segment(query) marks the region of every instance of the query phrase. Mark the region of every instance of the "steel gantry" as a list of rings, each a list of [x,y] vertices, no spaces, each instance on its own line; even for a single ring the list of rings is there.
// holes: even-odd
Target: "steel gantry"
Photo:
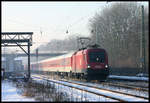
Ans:
[[[1,37],[2,41],[1,39],[1,45],[2,47],[7,46],[7,47],[18,46],[28,55],[28,80],[30,77],[30,46],[32,46],[32,38],[33,32],[3,32],[1,33]],[[28,51],[27,51],[21,46],[27,46],[28,47]]]

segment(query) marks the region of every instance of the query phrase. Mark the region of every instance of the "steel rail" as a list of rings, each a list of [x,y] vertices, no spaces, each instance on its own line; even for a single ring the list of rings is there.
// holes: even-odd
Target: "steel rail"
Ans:
[[[142,91],[148,92],[148,89],[145,88],[135,87],[137,85],[133,86],[135,85],[128,85],[116,83],[102,83],[103,85],[107,85],[114,86],[121,87],[129,89],[141,90]],[[148,87],[147,86],[147,88],[148,88]]]

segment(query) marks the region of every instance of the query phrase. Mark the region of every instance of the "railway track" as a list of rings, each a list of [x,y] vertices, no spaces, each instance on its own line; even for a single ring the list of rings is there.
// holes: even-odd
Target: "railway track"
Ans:
[[[134,95],[132,94],[120,92],[108,89],[100,88],[101,87],[91,86],[86,84],[74,82],[73,81],[59,80],[54,80],[50,79],[45,76],[40,77],[34,76],[31,77],[34,78],[40,78],[40,79],[55,83],[69,87],[84,91],[90,93],[100,96],[101,96],[115,100],[123,102],[132,101],[148,101],[148,97]]]
[[[143,96],[139,96],[131,94],[120,92],[108,89],[106,89],[98,87],[85,84],[72,82],[64,80],[60,80],[63,81],[71,83],[85,86],[94,88],[99,89],[107,90],[113,92],[123,94],[132,96],[139,97],[146,99],[148,99],[148,98]]]
[[[142,85],[133,85],[133,84],[132,85],[127,83],[120,83],[121,79],[118,81],[117,82],[115,81],[115,84],[114,81],[105,81],[106,82],[92,81],[92,83],[98,83],[98,84],[101,84],[101,85],[106,86],[107,85],[108,86],[118,87],[118,88],[126,88],[126,89],[132,89],[132,90],[143,91],[143,92],[149,92],[149,87],[148,86],[142,86]],[[75,80],[75,81],[79,81],[79,80]],[[84,82],[87,83],[87,82],[83,81]],[[81,82],[82,80],[80,80]],[[72,80],[72,79],[71,79]],[[89,82],[88,82],[89,83]],[[137,83],[137,82],[136,82]],[[147,83],[147,82],[146,83]]]
[[[113,82],[115,81],[110,81],[100,82],[96,80],[97,81],[91,81],[91,84],[92,83],[96,83],[104,86],[109,86],[113,87],[124,88],[138,91],[149,92],[149,88],[147,84],[147,86],[137,85],[133,85],[133,81],[131,85],[130,82],[128,85],[128,82],[126,83],[123,82],[123,83],[119,81],[115,82],[117,81]],[[76,81],[82,82],[81,81],[85,83],[90,83],[83,80],[81,80],[77,79],[77,81],[76,79],[72,81]],[[47,78],[48,76],[49,75],[46,76]],[[46,75],[42,75],[44,76]],[[66,80],[68,80],[67,78]]]
[[[144,86],[140,86],[128,84],[122,83],[114,83],[107,82],[103,83],[100,83],[105,86],[106,85],[112,86],[115,87],[120,87],[129,89],[141,91],[148,92],[148,90],[149,92],[148,87]]]
[[[92,83],[97,83],[103,85],[104,86],[108,85],[106,86],[111,86],[116,87],[129,89],[136,90],[140,91],[149,92],[149,90],[148,83],[147,86],[142,86],[141,84],[139,85],[131,84],[127,82],[125,83],[120,82],[121,80],[121,78],[119,82],[118,80],[114,82],[115,81],[112,81],[108,80],[110,81],[100,82],[96,80],[97,81],[92,81]],[[79,81],[77,80],[76,80],[74,81]],[[139,81],[140,82],[142,83],[143,82]],[[145,82],[146,84],[147,82],[148,81]],[[85,82],[85,81],[84,80],[84,82]],[[133,83],[133,82],[132,81],[132,83]],[[137,83],[137,82],[136,81],[136,83]]]

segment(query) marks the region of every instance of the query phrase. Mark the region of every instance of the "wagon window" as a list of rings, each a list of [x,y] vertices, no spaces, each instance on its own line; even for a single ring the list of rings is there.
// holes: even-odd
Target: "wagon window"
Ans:
[[[90,52],[89,54],[89,58],[90,62],[95,62],[104,63],[105,59],[105,55],[104,54],[106,53],[102,52]]]

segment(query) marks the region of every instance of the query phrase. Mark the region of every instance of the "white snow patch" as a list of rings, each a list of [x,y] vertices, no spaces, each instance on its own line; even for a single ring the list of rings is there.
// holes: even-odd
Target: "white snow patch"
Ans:
[[[2,94],[2,101],[36,101],[34,99],[25,97],[26,96],[22,96],[17,93],[17,88],[13,86],[13,83],[7,80],[3,80],[5,81],[2,81],[2,88],[1,86]]]
[[[108,97],[108,95],[115,98],[119,98],[124,100],[127,101],[146,101],[148,100],[140,99],[135,97],[131,97],[126,95],[120,94],[121,95],[114,93],[102,90],[99,90],[87,87],[81,86],[74,84],[67,83],[62,81],[53,80],[49,79],[49,80],[62,84],[69,85],[69,86],[78,88],[86,90],[100,94],[107,95]],[[112,99],[108,99],[108,100],[104,97],[100,96],[96,96],[90,93],[84,92],[84,93],[79,90],[75,89],[70,89],[72,90],[68,89],[71,87],[67,87],[63,86],[64,87],[60,90],[68,92],[72,98],[73,95],[73,98],[81,98],[86,100],[87,101],[112,101]],[[86,98],[82,98],[82,95],[83,97],[85,93],[86,94]],[[46,82],[45,80],[40,80],[39,82],[45,81]],[[37,81],[40,79],[35,79],[35,78],[33,79]],[[57,86],[59,85],[55,86],[61,88],[61,86]]]

